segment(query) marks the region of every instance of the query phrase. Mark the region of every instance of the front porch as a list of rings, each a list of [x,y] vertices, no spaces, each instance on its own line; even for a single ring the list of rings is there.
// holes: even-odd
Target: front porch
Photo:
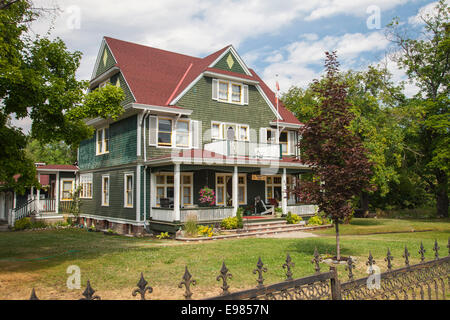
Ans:
[[[238,163],[221,165],[213,164],[173,163],[169,164],[147,167],[146,176],[149,180],[149,190],[144,192],[148,198],[148,209],[145,201],[144,210],[151,229],[165,231],[170,230],[175,231],[185,223],[190,215],[195,215],[198,223],[217,223],[225,218],[235,216],[239,208],[244,209],[244,216],[261,215],[275,219],[274,208],[279,207],[285,216],[289,212],[303,216],[313,215],[316,211],[316,206],[299,202],[295,195],[289,194],[288,190],[293,187],[302,175],[309,172],[308,168],[298,164],[284,167],[245,165]],[[214,190],[216,200],[213,206],[204,208],[199,201],[199,192],[204,186]],[[265,208],[261,212],[260,207]]]

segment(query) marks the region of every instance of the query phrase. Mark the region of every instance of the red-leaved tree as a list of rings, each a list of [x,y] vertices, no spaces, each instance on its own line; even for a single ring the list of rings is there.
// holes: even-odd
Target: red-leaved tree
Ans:
[[[324,82],[314,81],[314,89],[321,98],[319,109],[319,115],[307,122],[300,132],[302,138],[301,142],[302,156],[304,160],[311,164],[314,181],[300,181],[294,191],[301,199],[317,204],[320,211],[333,220],[336,230],[336,259],[341,260],[340,249],[339,224],[351,215],[353,211],[351,202],[353,198],[361,193],[361,191],[370,189],[371,166],[366,155],[367,151],[362,145],[360,138],[352,133],[348,126],[354,117],[349,110],[349,106],[347,98],[347,86],[339,77],[339,63],[335,52],[326,52],[325,66],[327,71]]]

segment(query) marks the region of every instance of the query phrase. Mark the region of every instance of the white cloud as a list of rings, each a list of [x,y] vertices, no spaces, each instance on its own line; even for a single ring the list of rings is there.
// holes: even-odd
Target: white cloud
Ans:
[[[282,56],[280,52],[275,52],[272,57],[267,57],[265,61],[275,61],[264,69],[262,76],[269,83],[275,84],[277,74],[282,91],[286,91],[292,85],[304,87],[314,79],[320,77],[321,72],[317,71],[322,69],[326,51],[337,51],[338,58],[343,69],[364,67],[370,62],[360,56],[363,54],[369,54],[371,55],[384,53],[390,43],[381,32],[373,32],[368,34],[354,33],[341,36],[326,36],[320,39],[309,41],[305,40],[292,43],[281,49],[286,58],[282,60],[278,59]]]
[[[408,19],[408,23],[415,26],[419,25],[424,24],[424,22],[421,18],[421,17],[425,17],[428,15],[433,15],[435,12],[435,8],[438,3],[437,1],[429,4],[420,8],[417,15],[413,16]]]

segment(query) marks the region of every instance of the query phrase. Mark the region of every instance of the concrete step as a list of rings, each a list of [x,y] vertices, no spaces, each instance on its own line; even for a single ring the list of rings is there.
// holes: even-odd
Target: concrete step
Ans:
[[[289,224],[277,224],[279,225],[260,226],[256,227],[254,226],[248,227],[244,227],[244,231],[247,232],[253,232],[272,231],[289,231],[301,229],[305,227],[305,225],[295,224],[297,225]]]
[[[5,232],[10,231],[10,230],[7,224],[3,224],[1,225],[0,226],[0,232]]]

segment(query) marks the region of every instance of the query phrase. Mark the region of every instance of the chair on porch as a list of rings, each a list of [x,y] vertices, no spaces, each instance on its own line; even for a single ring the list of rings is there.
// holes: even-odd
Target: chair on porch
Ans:
[[[261,198],[262,197],[259,196],[255,197],[255,214],[260,215],[273,214],[273,207],[271,206],[267,206]]]
[[[160,207],[163,208],[170,208],[174,206],[172,205],[171,207],[170,199],[168,198],[161,198],[160,201]]]

